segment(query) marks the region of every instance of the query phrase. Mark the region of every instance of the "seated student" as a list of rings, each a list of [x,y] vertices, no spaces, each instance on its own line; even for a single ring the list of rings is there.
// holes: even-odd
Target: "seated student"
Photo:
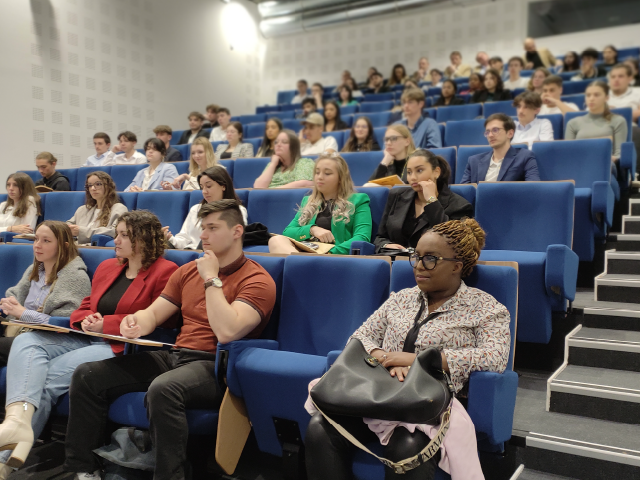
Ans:
[[[266,122],[265,129],[265,133],[260,147],[255,157],[271,157],[274,153],[274,144],[277,137],[284,128],[281,120],[276,117],[272,117]]]
[[[415,82],[412,78],[408,78],[404,83],[404,87],[403,91],[411,88],[416,89],[420,89],[420,88],[417,82]]]
[[[542,95],[543,91],[543,84],[545,79],[551,75],[549,71],[543,67],[535,69],[529,81],[527,86],[527,90],[537,93]]]
[[[339,102],[340,106],[346,106],[357,105],[358,103],[353,97],[353,92],[351,88],[347,85],[343,85],[339,87]]]
[[[390,375],[402,382],[417,355],[429,347],[436,347],[441,353],[443,370],[449,374],[457,397],[464,397],[464,387],[473,371],[503,372],[507,365],[510,347],[509,314],[508,309],[490,295],[480,290],[466,286],[464,279],[473,271],[485,242],[485,233],[474,219],[447,221],[435,226],[421,237],[409,260],[413,267],[417,286],[392,293],[387,301],[350,337],[361,341],[365,350],[389,370]],[[342,479],[351,478],[353,455],[358,450],[319,413],[315,413],[308,426],[305,439],[306,465],[309,480]],[[419,428],[409,430],[401,425],[391,431],[381,455],[396,462],[419,454],[430,442],[430,438]],[[361,418],[339,416],[334,419],[363,444],[382,441]],[[436,476],[437,453],[433,458],[407,473],[399,475],[385,467],[385,479],[431,480]],[[465,478],[482,478],[482,471],[473,445],[472,457],[460,469]]]
[[[42,186],[50,188],[54,191],[69,191],[70,189],[69,179],[67,177],[56,170],[57,160],[50,152],[42,152],[37,155],[35,160],[36,166],[40,174],[43,178],[39,180],[35,183],[35,187]]]
[[[218,109],[221,108],[215,104],[210,104],[206,106],[205,116],[206,120],[203,124],[203,128],[214,128],[220,125],[219,124],[217,118]]]
[[[121,354],[125,348],[121,342],[107,342],[101,338],[77,334],[61,334],[53,332],[34,331],[20,334],[11,345],[7,371],[6,415],[0,431],[0,446],[16,445],[13,451],[4,451],[2,460],[14,466],[21,466],[26,459],[34,440],[42,432],[51,411],[61,396],[68,392],[72,372],[82,363],[110,358]],[[151,212],[136,211],[123,214],[117,227],[116,248],[117,258],[106,260],[99,265],[94,275],[90,293],[71,315],[72,329],[118,335],[120,323],[126,315],[147,307],[158,297],[172,273],[178,268],[175,264],[161,257],[164,252],[164,238],[159,220]],[[87,438],[74,437],[83,444]]]
[[[302,79],[297,82],[297,87],[298,93],[292,98],[291,104],[301,104],[304,99],[310,97],[308,90],[308,84],[306,80]]]
[[[383,77],[381,73],[376,71],[371,75],[369,84],[364,93],[369,94],[388,93],[389,89],[387,85],[385,85]]]
[[[125,131],[118,134],[118,138],[119,144],[114,146],[112,149],[113,152],[124,152],[108,158],[103,161],[102,165],[130,165],[147,163],[147,159],[144,154],[136,151],[135,147],[137,143],[137,136],[132,131]]]
[[[301,188],[313,186],[314,162],[311,158],[301,158],[300,149],[300,141],[293,131],[285,129],[278,136],[274,145],[275,151],[270,163],[265,168],[263,172],[255,181],[253,187],[256,188]]]
[[[399,176],[406,184],[407,180],[406,163],[408,158],[416,149],[411,133],[406,126],[399,124],[395,124],[387,127],[384,139],[385,150],[383,159],[373,173],[369,180],[374,180],[394,175]]]
[[[624,108],[628,107],[632,109],[632,121],[637,125],[640,114],[640,89],[632,87],[633,81],[633,72],[630,66],[623,63],[619,63],[612,67],[609,72],[609,80],[610,94],[607,102],[610,108]]]
[[[305,98],[302,103],[302,111],[297,114],[295,118],[300,119],[305,119],[309,115],[317,111],[316,101],[312,98]]]
[[[177,170],[174,165],[164,162],[164,157],[166,153],[166,148],[163,142],[157,138],[150,138],[145,142],[144,147],[148,160],[149,166],[139,171],[135,176],[131,184],[125,190],[125,192],[140,192],[150,190],[172,189],[172,183],[178,175]]]
[[[85,188],[86,193],[85,204],[79,207],[71,218],[66,222],[70,227],[73,237],[77,238],[78,244],[90,244],[92,236],[97,234],[115,237],[115,229],[121,215],[128,211],[127,207],[120,202],[116,190],[116,186],[110,175],[101,171],[96,171],[89,174],[86,179]]]
[[[181,152],[170,145],[170,142],[172,138],[172,130],[170,126],[164,125],[159,125],[153,129],[153,133],[157,136],[155,137],[159,139],[165,144],[166,150],[165,162],[176,162],[183,161],[183,157]]]
[[[618,63],[618,50],[612,45],[608,45],[604,47],[602,53],[603,59],[602,66],[606,69],[612,67]]]
[[[345,83],[345,85],[352,89],[352,96],[355,98],[363,97],[364,95],[360,89],[359,90],[358,85],[353,78],[348,78]]]
[[[609,88],[607,84],[601,81],[594,81],[587,88],[585,94],[588,114],[586,115],[574,118],[567,122],[565,132],[565,140],[606,137],[612,137],[612,162],[618,161],[620,157],[621,145],[626,141],[628,133],[628,126],[626,120],[621,116],[616,114],[612,114],[607,103],[609,96]]]
[[[320,154],[315,164],[314,186],[310,195],[304,197],[297,214],[281,235],[272,237],[269,241],[269,252],[274,253],[293,253],[298,251],[289,238],[300,241],[315,240],[336,245],[327,253],[348,255],[353,241],[370,241],[372,225],[369,196],[363,193],[356,193],[347,163],[339,153]]]
[[[527,143],[530,150],[534,141],[554,141],[554,135],[553,126],[549,120],[537,118],[543,101],[537,93],[525,91],[519,95],[514,100],[513,105],[517,110],[517,115],[518,119],[515,123],[515,132],[511,143]]]
[[[393,66],[391,73],[387,82],[387,87],[389,88],[395,85],[402,85],[408,78],[405,67],[399,63]]]
[[[634,81],[631,85],[636,87],[640,86],[640,63],[638,59],[630,57],[630,58],[625,59],[623,63],[629,65],[632,69],[633,73]]]
[[[555,66],[558,62],[550,51],[546,47],[537,48],[534,39],[529,37],[524,42],[524,46],[525,54],[524,59],[526,62],[526,69],[536,69],[542,67],[547,69]]]
[[[35,186],[31,178],[26,174],[22,172],[16,172],[8,176],[6,182],[7,198],[4,202],[0,203],[0,232],[11,232],[21,234],[33,234],[37,221],[41,211],[40,197],[35,189]]]
[[[303,128],[300,133],[301,141],[301,155],[315,155],[327,151],[331,151],[338,152],[338,147],[337,142],[334,137],[330,136],[323,137],[322,135],[324,128],[324,120],[323,116],[316,112],[308,115],[302,122]]]
[[[505,82],[509,77],[509,73],[505,71],[504,67],[504,63],[501,57],[497,56],[489,58],[489,67],[495,70],[500,73],[501,77]]]
[[[428,150],[417,149],[409,156],[406,167],[407,173],[407,181],[412,188],[395,188],[391,189],[374,243],[378,253],[382,248],[397,249],[415,248],[421,236],[429,229],[438,224],[451,220],[474,216],[473,206],[462,197],[450,191],[448,186],[451,172],[448,162]]]
[[[450,55],[451,64],[445,69],[444,73],[447,77],[452,78],[470,77],[472,70],[471,66],[462,63],[462,54],[458,51],[453,51]]]
[[[473,70],[484,75],[490,69],[489,60],[489,55],[485,52],[481,51],[476,54],[476,60],[479,64]]]
[[[477,183],[481,181],[540,181],[535,154],[529,150],[524,148],[516,149],[510,145],[515,132],[515,124],[511,117],[501,113],[496,113],[488,117],[484,122],[485,128],[484,134],[492,148],[492,152],[470,156],[461,183]]]
[[[36,228],[34,244],[34,261],[25,271],[18,284],[8,289],[0,302],[0,306],[8,321],[17,320],[24,323],[37,324],[46,324],[52,316],[69,317],[73,311],[77,309],[85,296],[90,295],[91,285],[84,262],[78,255],[78,251],[69,228],[61,221],[44,221]],[[6,367],[12,343],[21,331],[20,327],[6,326],[4,337],[0,337],[0,367]],[[3,465],[0,469],[0,478],[2,475]]]
[[[115,156],[115,153],[110,148],[110,139],[109,135],[103,132],[99,132],[93,135],[93,142],[96,154],[89,156],[86,161],[82,166],[100,166],[104,164],[107,159]]]
[[[217,165],[217,160],[211,144],[206,138],[200,137],[194,141],[191,147],[189,169],[189,173],[178,175],[171,184],[171,189],[194,190],[199,189],[198,176],[206,169]],[[169,190],[163,184],[163,188]]]
[[[437,101],[436,101],[434,105],[435,107],[442,106],[448,106],[463,105],[465,104],[464,100],[460,97],[456,95],[457,91],[457,85],[452,79],[446,79],[442,84],[441,94]]]
[[[349,129],[349,125],[341,119],[340,108],[338,104],[335,100],[328,100],[325,104],[323,113],[324,119],[324,132],[330,132]]]
[[[174,236],[170,231],[168,226],[163,227],[163,231],[168,242],[173,248],[180,249],[198,249],[200,244],[201,224],[198,215],[202,205],[224,199],[236,200],[240,203],[240,207],[245,225],[247,224],[247,213],[246,209],[241,203],[235,192],[233,185],[233,181],[224,167],[220,165],[216,165],[201,172],[198,176],[197,181],[201,188],[203,197],[202,202],[191,207],[179,233]]]
[[[324,87],[319,83],[317,82],[312,85],[311,90],[311,98],[315,101],[316,109],[320,109],[323,108],[323,101]]]
[[[568,51],[565,55],[561,65],[556,71],[557,73],[564,72],[569,72],[576,71],[580,70],[580,59],[578,53],[574,51]]]
[[[425,96],[424,91],[417,89],[405,90],[401,97],[402,108],[405,118],[394,123],[403,125],[409,128],[415,145],[420,148],[438,148],[442,147],[442,140],[439,128],[436,122],[430,118],[423,117],[422,112],[425,102]]]
[[[357,118],[351,130],[350,135],[341,152],[356,152],[379,151],[380,147],[376,139],[374,129],[369,118],[365,116]]]
[[[254,154],[253,143],[243,142],[243,125],[239,122],[235,121],[230,123],[226,129],[226,134],[228,143],[218,145],[215,152],[216,160],[224,159],[247,158],[252,158]]]
[[[418,65],[418,69],[410,78],[417,83],[424,82],[431,82],[431,78],[429,65],[429,61],[427,57],[420,57]]]
[[[440,87],[442,86],[442,82],[443,76],[441,71],[437,69],[433,69],[430,71],[431,79],[432,77],[431,83],[432,81],[431,86],[434,87]]]
[[[230,123],[231,119],[230,110],[224,107],[219,107],[217,115],[218,126],[214,127],[211,132],[209,136],[209,141],[212,142],[226,141],[226,129]]]
[[[474,71],[469,77],[468,82],[468,89],[459,93],[462,94],[470,94],[472,95],[476,93],[484,90],[484,76]]]
[[[257,338],[267,325],[276,299],[276,288],[273,279],[259,264],[245,257],[242,251],[243,221],[238,202],[234,200],[221,200],[201,206],[199,215],[202,225],[201,237],[205,253],[203,257],[182,266],[172,275],[160,296],[150,306],[126,316],[120,324],[120,334],[128,338],[136,338],[150,334],[159,326],[182,315],[182,325],[175,349],[149,351],[86,364],[75,370],[71,380],[70,415],[67,429],[65,470],[79,473],[79,477],[101,470],[98,458],[92,451],[104,444],[110,398],[129,392],[145,392],[152,443],[155,449],[155,480],[184,479],[185,473],[188,427],[184,409],[199,408],[218,409],[224,395],[215,378],[215,360],[217,344],[248,338]]]
[[[561,77],[554,75],[549,76],[543,81],[541,98],[543,103],[540,113],[541,115],[558,114],[564,114],[571,111],[577,111],[579,110],[578,106],[570,102],[564,102],[561,100],[563,81]]]
[[[205,117],[200,112],[194,111],[189,114],[188,118],[189,124],[189,129],[184,131],[179,140],[177,144],[191,144],[196,138],[201,137],[207,137],[207,132],[203,129],[203,124]]]
[[[472,98],[470,99],[470,103],[485,103],[512,99],[512,94],[510,90],[504,89],[504,85],[501,76],[496,70],[488,69],[484,77],[484,89],[473,94]]]
[[[580,69],[579,73],[571,78],[572,81],[579,80],[593,79],[603,77],[605,77],[607,73],[606,69],[601,65],[596,65],[599,58],[599,54],[597,50],[593,48],[588,48],[580,54]]]
[[[516,89],[527,88],[529,80],[529,78],[524,78],[520,76],[520,72],[524,69],[524,60],[520,57],[516,56],[509,59],[508,66],[508,77],[504,81],[504,88],[512,91]]]

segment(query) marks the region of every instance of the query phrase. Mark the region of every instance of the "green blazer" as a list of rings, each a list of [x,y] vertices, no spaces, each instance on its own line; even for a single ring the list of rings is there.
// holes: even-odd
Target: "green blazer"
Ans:
[[[332,220],[332,224],[331,231],[335,238],[335,246],[330,251],[331,254],[349,254],[352,241],[371,241],[372,225],[370,206],[370,200],[367,194],[359,193],[355,193],[348,199],[354,205],[355,209],[348,223]],[[310,197],[307,196],[303,198],[300,209],[294,218],[284,231],[283,235],[299,241],[305,241],[311,239],[310,228],[314,226],[317,215],[313,217],[308,224],[301,226],[299,223],[299,217]]]

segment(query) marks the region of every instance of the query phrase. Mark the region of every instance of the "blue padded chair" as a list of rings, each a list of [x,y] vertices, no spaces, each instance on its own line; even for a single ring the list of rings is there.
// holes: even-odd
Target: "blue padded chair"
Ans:
[[[443,122],[467,120],[472,120],[482,115],[482,104],[467,104],[469,105],[446,106],[437,107],[438,122]]]
[[[373,102],[365,100],[360,104],[359,113],[372,113],[383,112],[388,111],[392,109],[394,105],[394,101],[391,100],[387,101],[383,101]]]
[[[239,159],[235,161],[234,171],[234,175],[233,179],[235,188],[253,188],[254,182],[262,173],[270,161],[270,158],[254,158],[250,159]]]
[[[383,151],[385,146],[384,139],[387,128],[386,125],[382,127],[374,127],[374,131],[375,137],[378,143]]]
[[[538,115],[537,119],[538,118],[543,119],[547,119],[551,122],[554,134],[554,140],[559,140],[564,138],[564,127],[563,129],[564,121],[564,116],[561,114],[551,114],[549,115]]]
[[[552,311],[566,311],[566,300],[573,301],[575,297],[579,258],[571,249],[573,237],[575,186],[572,181],[560,182],[481,182],[477,189],[475,218],[486,232],[486,243],[479,259],[491,261],[518,261],[519,269],[518,323],[517,337],[519,341],[548,344],[552,331]]]
[[[563,95],[571,95],[575,94],[584,93],[589,84],[590,84],[594,81],[599,80],[607,83],[606,77],[602,78],[593,79],[585,80],[579,80],[575,81],[563,82]]]
[[[200,190],[192,190],[190,193],[189,203],[188,207],[189,211],[193,206],[202,202],[203,198],[202,191]]]
[[[256,107],[256,113],[258,114],[263,113],[268,114],[272,114],[280,111],[280,106],[278,105],[266,105],[262,106]]]
[[[421,111],[425,117],[433,119],[435,121],[440,121],[437,117],[437,113],[438,109],[436,108],[425,108]]]
[[[622,48],[618,49],[618,58],[625,60],[628,57],[633,57],[637,58],[640,57],[640,47],[629,47],[625,48]]]
[[[172,137],[170,141],[170,145],[177,145],[182,135],[186,130],[173,130],[172,135]]]
[[[266,122],[261,122],[252,124],[244,125],[244,138],[262,138],[265,132]]]
[[[468,83],[469,79],[469,77],[457,77],[459,78],[454,78],[453,81],[458,85],[466,83]]]
[[[171,163],[175,167],[179,174],[189,173],[190,162],[189,160],[183,160],[185,161]]]
[[[461,196],[471,204],[475,210],[476,198],[476,194],[477,186],[474,184],[453,184],[449,186],[451,191]]]
[[[301,131],[302,127],[301,120],[299,119],[288,119],[282,121],[283,125],[284,128],[292,130],[295,132]]]
[[[338,147],[339,152],[343,147],[344,145],[344,132],[346,131],[340,130],[337,131],[325,132],[322,133],[322,137],[327,137],[331,136],[332,137],[336,140]]]
[[[190,153],[191,145],[189,144],[184,144],[182,145],[172,145],[172,147],[179,151],[182,155],[183,161],[188,161],[190,158]],[[179,162],[174,162],[177,163],[181,163]]]
[[[441,87],[430,87],[426,92],[426,96],[430,96],[439,97],[441,94]]]
[[[117,191],[124,191],[132,182],[137,173],[144,168],[148,167],[148,164],[144,164],[126,165],[116,165],[112,166],[111,171],[111,176],[115,183]]]
[[[430,149],[431,152],[442,157],[446,160],[450,167],[451,172],[451,176],[448,183],[454,183],[455,180],[456,164],[457,153],[455,148],[451,147],[444,147],[442,148],[434,148]]]
[[[168,260],[173,262],[180,267],[190,262],[195,260],[200,257],[200,252],[194,251],[179,250],[171,249],[166,249],[163,256]]]
[[[587,139],[581,140],[554,142],[535,142],[532,149],[536,156],[540,177],[542,181],[571,180],[575,181],[575,219],[573,243],[573,249],[578,255],[581,261],[592,261],[595,251],[595,241],[604,242],[608,229],[612,223],[613,217],[614,195],[610,185],[611,171],[611,139]]]
[[[364,185],[369,179],[382,159],[385,154],[381,151],[373,151],[369,152],[345,152],[341,154],[347,163],[355,186],[359,186]]]
[[[359,105],[349,105],[347,106],[340,106],[340,108],[341,116],[350,115],[356,114],[359,108]]]
[[[372,234],[371,239],[373,240],[377,234],[382,216],[385,208],[390,189],[377,187],[360,187],[355,190],[360,193],[366,193],[370,199],[370,205],[372,220]]]
[[[91,173],[95,171],[102,171],[111,175],[112,166],[92,166],[88,167],[81,167],[77,169],[76,183],[79,187],[80,185],[84,186],[86,182],[87,176]]]
[[[219,160],[218,163],[219,165],[224,167],[231,178],[233,179],[234,170],[235,164],[235,160],[227,159],[223,159],[225,160]]]
[[[280,105],[280,109],[282,112],[295,111],[301,109],[301,104],[296,104],[286,103],[288,104],[284,104]]]
[[[254,155],[255,153],[256,155],[262,143],[262,137],[260,138],[251,138],[243,139],[243,142],[247,143],[251,143],[253,146]]]
[[[84,191],[84,178],[80,185],[77,184],[77,178],[78,168],[71,168],[67,169],[57,169],[57,171],[68,178],[70,185],[71,191]]]
[[[342,120],[347,124],[350,129],[353,125],[354,119],[354,114],[343,114],[345,115],[341,115]],[[349,138],[348,137],[350,130],[344,130],[342,131],[346,134],[345,138]]]
[[[447,122],[444,138],[444,146],[451,147],[458,147],[462,145],[486,145],[487,141],[484,135],[484,119],[478,119],[474,120],[454,121]]]
[[[107,249],[105,248],[79,248],[80,257],[83,259],[87,267],[87,273],[90,279],[93,279],[93,276],[98,266],[105,260],[115,257],[115,251],[111,248]]]
[[[561,101],[575,104],[580,110],[582,110],[586,107],[585,100],[585,94],[574,94],[570,95],[563,95],[560,97]]]
[[[530,70],[521,70],[520,75],[521,77],[526,78],[530,78],[533,74],[534,70],[532,70],[528,69]]]
[[[364,116],[368,117],[372,124],[374,128],[379,127],[385,127],[389,124],[390,112],[379,112],[377,113],[372,113],[364,114],[360,113],[354,114],[354,121],[357,121],[357,119]]]
[[[478,146],[469,146],[459,147],[457,151],[457,155],[455,179],[455,183],[458,184],[461,182],[463,176],[470,157],[478,154],[490,152],[492,150],[490,146],[480,145]]]
[[[286,90],[284,91],[279,91],[277,94],[277,104],[280,105],[287,104],[291,104],[291,102],[296,95],[297,94],[297,90]]]
[[[513,105],[513,100],[508,100],[506,101],[488,102],[484,104],[484,117],[487,118],[491,115],[495,113],[503,113],[510,116],[518,115],[516,109]]]
[[[258,222],[266,225],[271,233],[282,233],[294,217],[298,208],[304,196],[311,191],[307,188],[299,188],[295,189],[263,189],[251,190],[249,193],[249,200],[250,208],[248,209],[249,223],[253,223]]]
[[[243,125],[253,124],[258,123],[265,122],[266,120],[266,115],[262,113],[261,114],[245,115],[241,115],[237,117],[237,121],[238,121]]]
[[[136,210],[137,202],[138,192],[119,192],[118,194],[120,203],[126,206],[129,211]]]
[[[571,71],[567,72],[561,72],[556,75],[560,76],[563,80],[563,82],[567,82],[571,80],[572,77],[576,75],[576,72],[574,71]]]
[[[137,210],[148,210],[157,215],[160,221],[163,226],[169,226],[170,231],[175,232],[179,232],[188,213],[189,200],[191,192],[187,191],[165,191],[161,192],[138,192],[137,205]]]
[[[295,111],[293,110],[290,110],[286,111],[272,111],[267,113],[267,119],[272,118],[278,118],[281,120],[286,120],[293,119],[295,115]]]
[[[33,246],[28,244],[20,245],[8,245],[0,244],[0,263],[3,269],[3,274],[0,278],[0,293],[4,298],[7,289],[16,285],[22,277],[27,267],[33,263]]]
[[[22,170],[21,172],[26,174],[32,179],[34,183],[42,179],[42,177],[39,172],[38,170]]]
[[[395,95],[392,91],[388,93],[370,94],[366,94],[360,104],[374,102],[388,101],[392,101],[395,99]]]
[[[44,220],[54,220],[65,221],[70,219],[74,214],[78,207],[82,206],[85,202],[86,197],[85,192],[50,192],[44,197]]]

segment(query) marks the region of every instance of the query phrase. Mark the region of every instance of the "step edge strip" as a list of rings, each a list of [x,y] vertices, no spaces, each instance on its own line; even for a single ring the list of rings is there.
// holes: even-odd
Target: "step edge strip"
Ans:
[[[614,343],[627,346],[633,346],[635,345],[640,346],[640,341],[618,340],[608,339],[604,338],[584,337],[575,336],[572,340],[580,340],[596,342],[601,342],[609,344],[614,344]]]
[[[565,370],[568,364],[569,360],[569,342],[570,338],[579,332],[583,328],[581,324],[578,325],[565,336],[565,340],[564,359],[562,364],[547,380],[547,386],[546,399],[545,410],[550,413],[550,403],[551,391],[550,386],[554,379],[559,375]]]
[[[633,353],[640,353],[640,346],[628,345],[617,343],[582,340],[577,338],[569,340],[569,347],[586,348],[617,351]]]
[[[584,393],[585,397],[586,396],[636,403],[640,403],[640,391],[625,388],[606,385],[590,384],[579,382],[564,381],[556,379],[551,385],[552,390],[561,393],[574,393],[570,390],[577,390]],[[603,393],[607,395],[599,395],[596,393]]]
[[[640,310],[627,310],[623,308],[603,307],[583,307],[583,315],[606,316],[626,317],[639,318],[640,320]]]
[[[531,438],[527,435],[526,442],[526,446],[541,449],[554,451],[562,453],[617,463],[638,467],[640,467],[640,457],[636,456],[589,447],[564,443],[555,441],[537,438]],[[557,448],[548,448],[552,446]]]

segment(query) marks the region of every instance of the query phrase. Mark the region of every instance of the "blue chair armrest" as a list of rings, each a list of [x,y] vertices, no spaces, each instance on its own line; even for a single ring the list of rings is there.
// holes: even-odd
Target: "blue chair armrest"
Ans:
[[[360,255],[370,255],[375,253],[375,246],[371,243],[363,241],[353,241],[351,244],[350,254],[353,255],[355,250],[360,249]]]
[[[14,236],[18,235],[18,233],[16,232],[10,232],[6,231],[0,233],[0,241],[7,242],[5,243],[11,242]]]
[[[485,433],[490,444],[496,445],[511,439],[518,381],[518,374],[510,370],[501,374],[494,372],[474,372],[470,375],[469,384],[469,398],[467,410],[475,426],[477,432]]]
[[[243,339],[224,344],[219,342],[216,354],[216,376],[218,383],[224,392],[226,385],[233,394],[238,397],[242,397],[242,391],[235,372],[235,364],[240,354],[245,350],[251,348],[256,348],[268,350],[277,350],[279,346],[278,342],[274,340],[256,339]]]
[[[637,153],[633,142],[625,142],[621,144],[621,149],[620,166],[622,169],[627,171],[627,175],[624,177],[630,176],[631,181],[635,180]],[[624,186],[627,187],[626,183]]]
[[[342,352],[342,350],[337,350],[333,351],[330,351],[327,355],[327,365],[326,369],[328,370],[330,368],[337,358]]]
[[[565,245],[549,245],[547,248],[547,253],[545,265],[545,284],[548,296],[558,296],[572,301],[575,299],[579,259],[578,255]]]
[[[53,316],[49,318],[49,324],[57,326],[65,327],[66,328],[70,328],[70,318],[68,317],[53,317]]]
[[[114,240],[112,237],[106,235],[96,234],[91,237],[91,245],[94,246],[102,247],[106,246],[107,243]]]
[[[606,230],[605,225],[611,227],[613,219],[614,194],[609,181],[597,181],[593,183],[592,190],[592,217],[595,223],[603,222],[603,226],[602,230]],[[602,218],[597,218],[599,214]]]

